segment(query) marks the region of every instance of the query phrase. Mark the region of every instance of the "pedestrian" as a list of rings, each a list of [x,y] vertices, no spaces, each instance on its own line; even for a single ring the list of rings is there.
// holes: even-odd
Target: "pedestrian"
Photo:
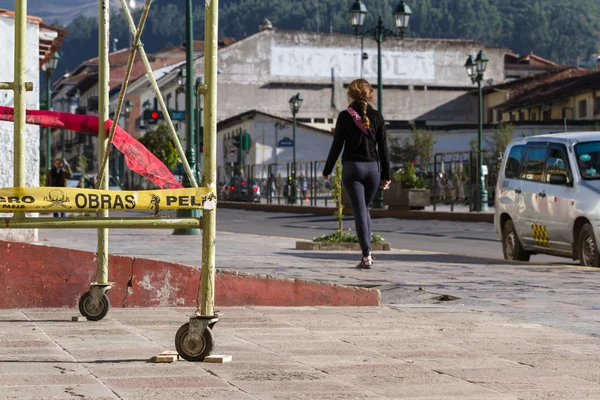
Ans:
[[[67,187],[67,180],[72,177],[72,171],[66,159],[62,159],[57,158],[54,162],[52,168],[46,172],[46,187]],[[55,218],[59,217],[63,218],[67,215],[63,212],[61,213],[55,213],[53,214]]]
[[[301,174],[300,177],[300,184],[303,202],[308,203],[308,181],[304,174]]]
[[[379,187],[386,190],[390,183],[390,169],[384,117],[369,105],[373,98],[373,90],[370,84],[364,79],[357,79],[350,83],[348,93],[349,107],[338,115],[333,142],[322,174],[326,180],[332,172],[338,158],[343,148],[342,162],[343,166],[342,177],[343,184],[350,198],[354,215],[356,231],[362,251],[362,259],[356,268],[367,269],[371,268],[373,261],[371,250],[371,237],[372,229],[369,208]]]

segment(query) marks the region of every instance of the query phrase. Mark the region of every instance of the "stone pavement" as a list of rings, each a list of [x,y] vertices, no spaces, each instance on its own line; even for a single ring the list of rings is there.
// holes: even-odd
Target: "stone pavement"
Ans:
[[[76,310],[0,310],[0,399],[275,399],[349,399],[382,398],[462,400],[466,399],[579,400],[600,398],[600,373],[598,367],[599,339],[540,325],[439,305],[403,305],[368,308],[222,308],[223,316],[215,328],[216,354],[233,355],[233,362],[225,364],[192,363],[180,361],[170,364],[150,363],[149,359],[166,350],[173,350],[175,333],[193,309],[113,309],[107,318],[98,322],[68,322]]]
[[[598,335],[600,323],[600,270],[561,264],[550,265],[510,263],[500,260],[464,257],[438,253],[401,250],[376,254],[377,260],[374,269],[367,271],[353,269],[358,261],[358,254],[343,252],[302,252],[294,250],[295,239],[219,232],[217,236],[217,268],[335,283],[381,288],[383,302],[389,304],[425,304],[437,302],[438,295],[450,295],[460,299],[449,303],[466,310],[483,311],[591,335]],[[170,231],[140,230],[111,230],[109,244],[111,254],[133,256],[196,265],[200,263],[201,236],[173,236]],[[81,250],[96,251],[96,232],[92,230],[67,230],[40,230],[40,243]],[[124,286],[128,282],[116,282]]]

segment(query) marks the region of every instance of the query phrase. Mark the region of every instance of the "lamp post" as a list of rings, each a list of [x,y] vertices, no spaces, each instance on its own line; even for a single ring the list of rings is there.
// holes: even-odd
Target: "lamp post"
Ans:
[[[379,111],[383,114],[383,84],[382,61],[382,54],[381,47],[388,37],[394,37],[402,40],[404,37],[404,32],[408,27],[412,13],[409,6],[402,0],[395,11],[395,22],[398,32],[387,29],[383,24],[383,19],[380,15],[376,26],[361,33],[361,29],[364,23],[368,11],[364,3],[360,0],[356,0],[349,11],[352,25],[355,29],[356,35],[362,38],[366,36],[371,36],[377,42],[378,48],[377,68],[378,72],[378,79],[377,98]],[[373,203],[373,208],[380,209],[385,208],[383,201],[383,190],[379,188]],[[361,51],[361,58],[363,56]]]
[[[478,87],[478,141],[477,154],[478,163],[476,187],[474,206],[474,211],[488,211],[488,194],[485,182],[485,178],[483,160],[483,103],[482,82],[484,74],[486,70],[489,59],[483,51],[479,51],[474,61],[472,56],[468,56],[465,66],[468,75],[471,79],[473,83],[477,83]]]
[[[290,193],[288,193],[288,202],[294,204],[298,201],[297,188],[297,183],[296,150],[296,115],[299,111],[303,101],[303,99],[300,93],[295,94],[289,101],[290,108],[293,116],[293,151],[292,174],[292,180],[288,186],[290,189]]]
[[[178,81],[181,88],[181,83],[185,82],[185,97],[186,105],[185,109],[186,135],[186,149],[185,154],[190,166],[194,167],[196,162],[195,158],[194,111],[194,65],[193,54],[194,50],[193,31],[193,15],[192,0],[186,0],[186,66],[180,70],[180,74]],[[183,218],[187,217],[200,218],[201,215],[200,210],[177,210],[177,216]],[[201,229],[175,229],[173,233],[177,235],[196,235],[201,233]],[[190,179],[185,173],[182,181],[183,187],[191,187]]]
[[[121,185],[121,177],[123,173],[123,156],[121,152],[117,150],[116,153],[115,178],[120,187]],[[125,101],[123,110],[124,124],[125,131],[129,132],[128,131],[129,127],[128,120],[130,116],[133,109],[133,103],[129,99]]]
[[[196,176],[197,181],[200,182],[201,170],[201,156],[203,152],[203,136],[202,113],[201,95],[198,92],[198,87],[204,85],[204,77],[198,77],[196,80],[195,96],[196,114],[196,156],[197,154],[195,166]]]
[[[42,67],[45,69],[46,87],[46,110],[52,110],[51,87],[51,78],[57,67],[60,57],[59,53],[55,52],[51,59]],[[51,141],[52,135],[51,128],[45,128],[46,136],[46,168],[49,170],[52,166],[52,157],[51,153],[52,139]]]

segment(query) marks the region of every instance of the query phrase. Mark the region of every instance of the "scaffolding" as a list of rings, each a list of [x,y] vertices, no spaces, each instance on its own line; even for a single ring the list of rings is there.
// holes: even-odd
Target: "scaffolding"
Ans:
[[[88,320],[97,321],[105,317],[111,305],[106,294],[113,284],[109,282],[108,259],[108,228],[153,228],[157,229],[198,228],[202,229],[202,259],[201,284],[198,289],[196,313],[190,317],[189,322],[180,327],[175,336],[175,343],[178,353],[185,359],[191,361],[202,361],[214,350],[213,327],[219,321],[214,309],[216,210],[216,132],[217,108],[218,0],[205,0],[205,26],[204,85],[198,86],[197,92],[204,100],[204,138],[203,187],[199,188],[182,147],[155,79],[149,62],[140,39],[152,0],[146,0],[137,28],[125,0],[120,1],[134,39],[130,49],[126,72],[121,88],[113,121],[118,121],[123,105],[136,53],[139,52],[145,66],[146,72],[164,115],[169,132],[178,152],[192,188],[148,192],[140,191],[129,194],[137,199],[154,196],[149,201],[159,202],[162,195],[165,199],[174,192],[193,198],[202,199],[199,203],[193,201],[182,204],[172,204],[172,208],[191,208],[202,209],[202,216],[198,218],[161,218],[157,216],[150,218],[109,218],[110,202],[86,202],[85,207],[78,207],[78,211],[97,211],[97,217],[83,217],[66,220],[55,220],[27,217],[25,211],[36,211],[32,201],[23,202],[22,207],[13,211],[13,216],[7,219],[1,228],[98,228],[97,267],[97,278],[79,300],[79,310]],[[25,82],[25,66],[27,14],[27,0],[15,0],[15,19],[14,82],[0,82],[0,90],[12,90],[14,94],[14,173],[13,188],[0,189],[3,196],[23,198],[32,193],[46,190],[46,198],[50,200],[48,210],[60,210],[71,190],[73,195],[111,196],[106,193],[108,186],[109,152],[115,136],[116,123],[112,124],[108,133],[105,122],[109,120],[109,67],[108,63],[110,0],[98,0],[99,46],[99,71],[98,94],[99,139],[98,154],[99,166],[97,187],[93,190],[66,189],[61,191],[62,195],[50,194],[53,188],[26,188],[25,183],[25,158],[26,91],[33,91],[32,82]]]

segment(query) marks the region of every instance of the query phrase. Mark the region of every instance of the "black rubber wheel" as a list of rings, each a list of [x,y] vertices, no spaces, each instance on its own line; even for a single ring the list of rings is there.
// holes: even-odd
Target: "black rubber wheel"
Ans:
[[[199,339],[189,337],[189,322],[180,327],[176,334],[175,341],[176,350],[181,357],[188,361],[202,361],[211,354],[215,346],[214,336],[211,329],[207,327]]]
[[[581,229],[579,236],[578,254],[581,266],[600,268],[600,256],[596,239],[592,226],[587,222]]]
[[[521,261],[526,262],[530,261],[531,253],[527,251],[523,248],[519,238],[518,237],[514,223],[511,219],[505,223],[503,231],[503,238],[502,242],[503,248],[504,259],[512,261]]]
[[[94,308],[92,304],[90,291],[84,293],[81,297],[79,301],[79,310],[81,315],[92,321],[98,321],[103,319],[107,314],[110,308],[110,303],[108,297],[104,293],[97,307]]]

